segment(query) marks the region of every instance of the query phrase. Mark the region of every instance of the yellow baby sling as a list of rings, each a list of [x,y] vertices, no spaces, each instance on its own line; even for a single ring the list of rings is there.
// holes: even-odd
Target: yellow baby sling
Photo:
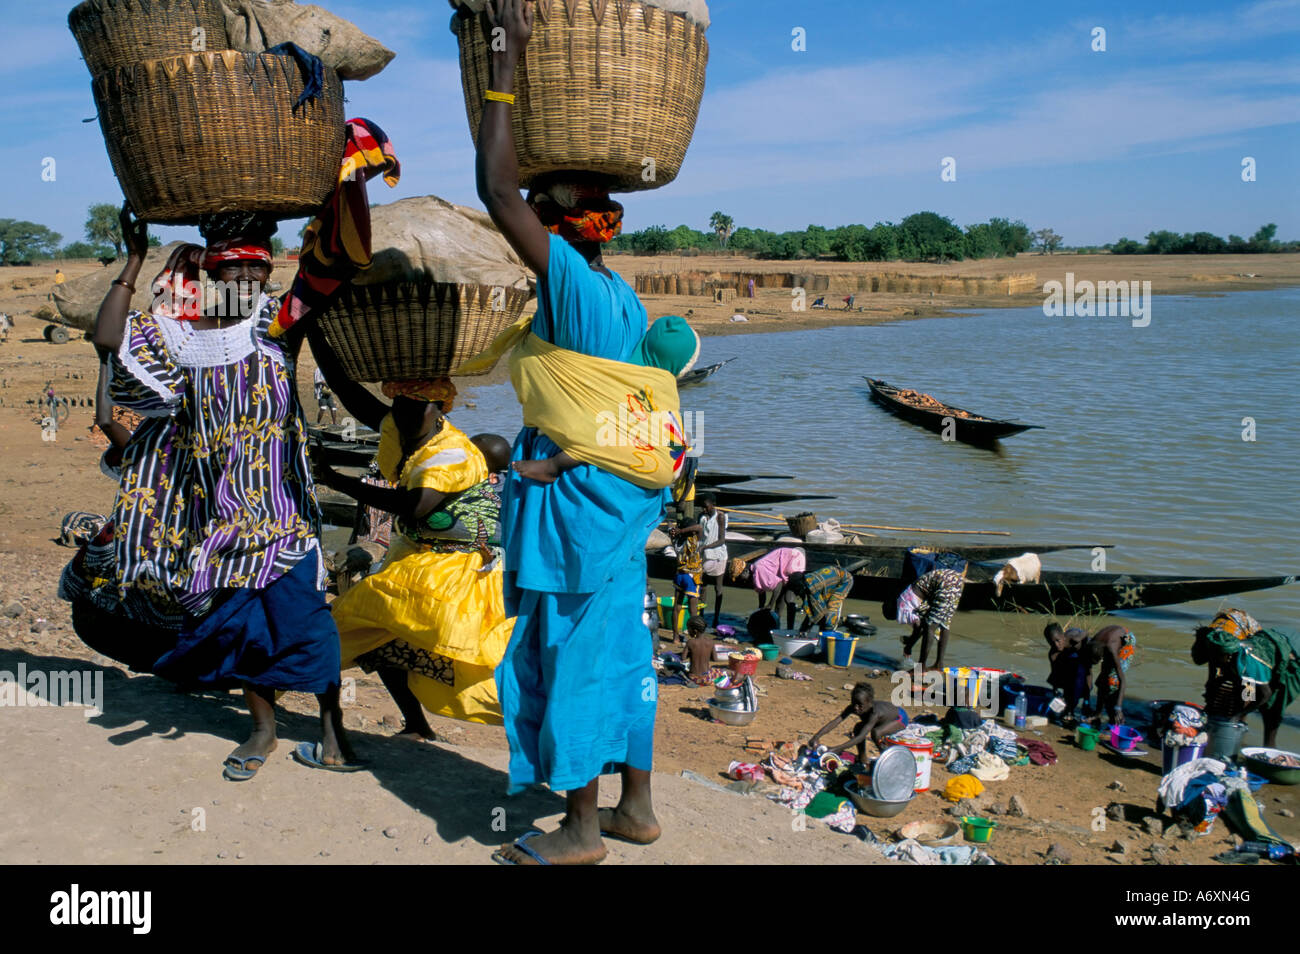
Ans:
[[[528,332],[531,315],[508,329],[485,351],[452,372],[462,374],[489,367],[513,346],[510,362],[511,380],[523,409],[525,426],[536,428],[576,460],[596,466],[644,488],[660,489],[671,485],[689,450],[680,418],[680,403],[675,376],[666,370],[595,357],[557,347]]]

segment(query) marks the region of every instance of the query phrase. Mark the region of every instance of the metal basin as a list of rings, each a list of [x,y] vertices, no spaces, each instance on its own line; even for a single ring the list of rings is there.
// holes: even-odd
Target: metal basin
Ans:
[[[875,798],[862,791],[854,781],[845,782],[844,789],[846,794],[860,810],[867,814],[877,817],[892,817],[900,814],[915,797],[915,792],[906,799],[895,801],[888,801]]]
[[[751,724],[757,713],[756,711],[744,711],[723,707],[717,704],[716,700],[710,700],[709,705],[710,713],[714,719],[731,726],[745,726]]]

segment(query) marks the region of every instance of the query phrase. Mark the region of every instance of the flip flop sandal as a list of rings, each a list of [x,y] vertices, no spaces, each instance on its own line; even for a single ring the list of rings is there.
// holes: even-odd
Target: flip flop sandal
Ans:
[[[225,761],[223,768],[223,778],[232,781],[245,781],[254,777],[266,761],[266,757],[255,755],[244,758],[231,755]],[[258,763],[256,768],[249,769],[247,765],[252,762]]]
[[[335,772],[354,772],[363,770],[368,767],[368,763],[363,761],[355,761],[339,765],[333,764],[327,764],[322,761],[323,747],[322,743],[299,742],[291,754],[294,760],[311,768]]]
[[[534,830],[526,833],[513,842],[513,846],[521,851],[533,860],[539,865],[546,866],[552,866],[550,862],[526,844],[528,840],[545,834],[539,830]],[[518,865],[519,862],[506,858],[499,849],[491,855],[493,861],[503,865]]]

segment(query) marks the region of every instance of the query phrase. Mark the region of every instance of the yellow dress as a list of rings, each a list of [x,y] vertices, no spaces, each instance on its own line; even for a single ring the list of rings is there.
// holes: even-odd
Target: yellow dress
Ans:
[[[384,659],[407,670],[409,687],[427,711],[468,722],[503,724],[493,671],[503,658],[514,622],[504,614],[501,564],[482,574],[483,557],[477,552],[437,552],[427,544],[415,542],[395,528],[389,551],[379,571],[356,584],[331,605],[340,635],[344,670],[356,664],[359,656],[384,648]],[[406,489],[426,488],[443,493],[461,492],[489,478],[481,452],[448,420],[439,433],[402,462],[399,439],[390,414],[383,422],[377,462],[384,477]]]

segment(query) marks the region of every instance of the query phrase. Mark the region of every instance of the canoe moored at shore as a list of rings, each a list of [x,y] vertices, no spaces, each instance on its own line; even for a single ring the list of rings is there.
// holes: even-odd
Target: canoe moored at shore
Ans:
[[[866,377],[872,397],[876,402],[899,417],[941,434],[951,425],[953,438],[964,443],[976,445],[989,445],[1002,438],[1033,429],[1042,429],[1040,425],[1026,424],[1014,421],[984,417],[924,395],[935,404],[927,406],[908,399],[912,393],[878,379]]]
[[[1062,615],[1090,614],[1178,604],[1289,585],[1295,583],[1295,576],[1219,577],[1190,577],[1166,575],[1043,571],[1041,583],[1008,585],[998,597],[992,578],[992,570],[972,565],[959,606],[961,610],[1021,611]],[[852,597],[875,601],[895,598],[903,585],[898,577],[859,575],[855,579]]]
[[[730,358],[721,362],[688,371],[678,377],[677,384],[679,388],[700,383],[715,373],[725,365],[736,359]]]

